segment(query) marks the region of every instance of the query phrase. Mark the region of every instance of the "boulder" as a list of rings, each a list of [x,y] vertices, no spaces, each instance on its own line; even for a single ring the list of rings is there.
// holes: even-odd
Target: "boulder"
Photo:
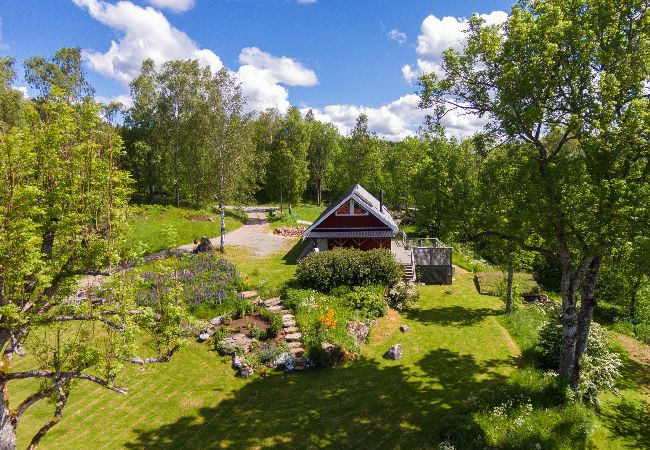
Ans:
[[[194,253],[210,252],[214,251],[214,247],[207,236],[203,236],[193,252]]]
[[[337,345],[328,342],[324,342],[321,346],[323,352],[323,356],[321,360],[321,365],[325,367],[331,367],[335,366],[340,362],[341,354],[341,348]]]
[[[254,367],[251,365],[247,363],[243,362],[239,370],[239,376],[245,378],[251,377],[254,373]]]
[[[254,291],[244,291],[239,293],[239,297],[242,299],[247,299],[254,298],[258,296],[258,292],[253,290]]]
[[[347,324],[347,330],[355,339],[357,345],[359,345],[363,342],[365,342],[368,336],[370,329],[368,325],[364,322],[360,321],[349,321]]]
[[[223,323],[223,317],[221,316],[220,316],[210,319],[210,324],[213,326],[217,326]]]
[[[396,344],[389,348],[389,350],[383,356],[387,359],[397,360],[402,359],[403,354],[402,353],[402,345],[400,344]]]
[[[210,336],[210,334],[206,332],[203,332],[199,335],[198,340],[200,342],[204,342],[208,340]]]
[[[400,329],[401,332],[405,333],[411,328],[407,325],[401,325],[399,329]]]
[[[232,368],[236,370],[238,370],[242,367],[243,361],[243,357],[235,354],[233,355],[232,356]]]

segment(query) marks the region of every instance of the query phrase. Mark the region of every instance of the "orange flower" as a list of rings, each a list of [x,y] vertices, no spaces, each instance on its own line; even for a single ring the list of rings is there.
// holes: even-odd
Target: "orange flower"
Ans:
[[[336,325],[336,320],[334,317],[334,312],[335,311],[330,308],[328,308],[327,313],[319,317],[319,322],[329,329],[330,330],[334,329]]]

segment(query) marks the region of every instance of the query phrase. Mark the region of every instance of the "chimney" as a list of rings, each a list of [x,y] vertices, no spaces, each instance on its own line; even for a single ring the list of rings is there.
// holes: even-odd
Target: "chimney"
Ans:
[[[383,203],[384,205],[383,198],[383,189],[380,189],[379,202],[380,200],[380,213],[383,213]]]

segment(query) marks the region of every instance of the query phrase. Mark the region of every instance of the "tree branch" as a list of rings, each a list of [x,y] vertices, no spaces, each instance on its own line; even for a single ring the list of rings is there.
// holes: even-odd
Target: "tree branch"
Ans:
[[[47,397],[64,384],[68,380],[61,380],[53,385],[35,393],[26,398],[23,402],[22,401],[11,415],[12,421],[15,427],[19,420],[21,415],[31,406],[35,403]]]
[[[51,372],[44,370],[34,370],[30,371],[16,372],[4,375],[3,378],[8,381],[20,379],[37,378],[46,378],[55,380],[70,379],[79,379],[89,381],[97,384],[108,389],[121,394],[127,394],[128,390],[124,388],[113,386],[107,381],[99,377],[92,375],[83,373],[71,372]]]
[[[85,321],[96,320],[108,326],[121,332],[124,332],[125,330],[124,326],[103,318],[94,316],[90,314],[85,315],[69,316],[57,316],[49,319],[54,322],[79,321]]]
[[[484,237],[494,237],[510,242],[514,243],[521,247],[524,250],[529,251],[533,251],[541,253],[551,257],[556,258],[557,254],[550,250],[542,247],[536,246],[532,246],[525,243],[520,239],[514,236],[507,235],[503,233],[491,231],[485,231],[461,239],[461,243],[477,240]]]
[[[166,353],[168,354],[155,357],[143,358],[128,358],[124,360],[124,361],[140,365],[144,365],[154,363],[170,362],[169,361],[173,355],[180,347],[176,346],[171,349],[171,350]]]
[[[27,448],[29,450],[35,450],[42,439],[49,430],[59,423],[62,417],[63,411],[67,403],[68,398],[68,394],[64,392],[63,388],[60,386],[58,386],[59,401],[58,401],[56,406],[54,415],[52,419],[47,423],[35,434]]]

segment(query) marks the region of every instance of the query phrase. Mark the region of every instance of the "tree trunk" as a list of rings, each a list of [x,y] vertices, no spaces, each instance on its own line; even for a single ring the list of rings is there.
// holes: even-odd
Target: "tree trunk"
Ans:
[[[506,313],[509,314],[512,312],[512,299],[513,277],[513,260],[512,256],[509,257],[508,268],[507,282],[506,305]]]
[[[225,252],[225,235],[226,231],[225,222],[225,206],[222,200],[220,203],[220,220],[221,224],[220,245],[220,252],[223,253]]]
[[[638,290],[640,286],[640,281],[638,278],[637,280],[632,286],[630,301],[629,308],[629,315],[630,319],[634,319],[636,314],[636,308],[637,296]]]
[[[320,206],[321,206],[321,201],[322,187],[322,183],[321,179],[317,179],[317,205]]]
[[[178,182],[176,182],[175,185],[175,206],[178,207],[180,206],[180,190]]]
[[[282,189],[280,192],[280,214],[284,213],[283,212],[283,200]]]
[[[587,344],[588,334],[595,305],[595,299],[589,285],[595,286],[595,280],[600,262],[598,257],[584,257],[577,270],[573,273],[569,255],[564,253],[561,257],[562,275],[561,283],[562,303],[562,334],[560,350],[560,364],[559,369],[560,375],[567,378],[573,393],[578,393],[580,377],[580,362]],[[583,299],[581,305],[586,308],[578,314],[576,294],[583,280],[587,286],[583,290],[583,295],[587,293],[587,298]]]
[[[7,450],[12,450],[16,448],[16,429],[11,417],[8,406],[7,400],[6,383],[1,383],[2,398],[0,401],[0,449]],[[6,365],[9,362],[5,362]]]

